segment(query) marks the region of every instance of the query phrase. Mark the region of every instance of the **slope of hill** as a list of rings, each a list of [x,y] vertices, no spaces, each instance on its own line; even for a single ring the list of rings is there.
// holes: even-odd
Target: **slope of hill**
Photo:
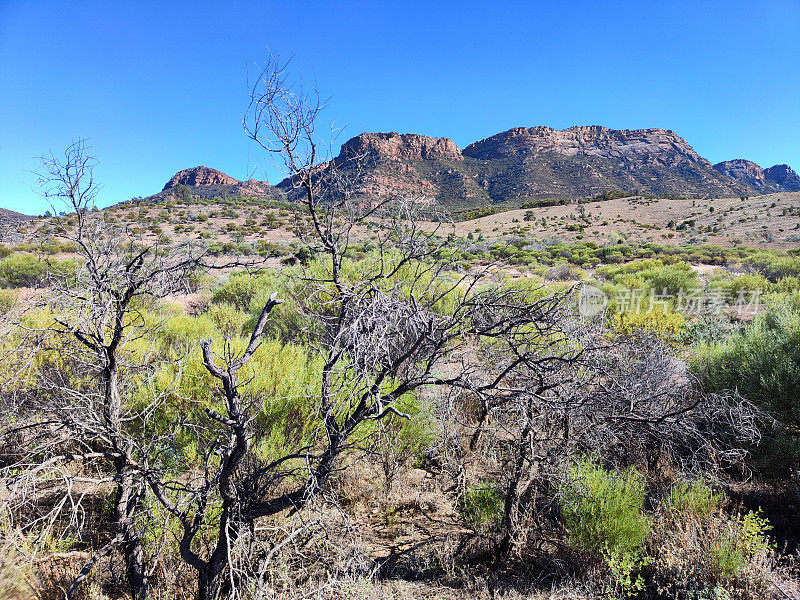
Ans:
[[[8,209],[0,208],[0,222],[15,222],[32,219],[34,217]]]

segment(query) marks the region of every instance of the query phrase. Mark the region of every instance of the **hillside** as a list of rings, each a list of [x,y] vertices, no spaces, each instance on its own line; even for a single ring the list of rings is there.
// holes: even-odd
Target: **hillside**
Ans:
[[[464,149],[463,155],[482,161],[490,195],[496,200],[500,198],[535,198],[554,197],[579,198],[592,197],[611,190],[665,197],[673,196],[686,197],[692,196],[717,197],[737,195],[748,191],[744,185],[715,171],[710,162],[703,158],[682,138],[668,129],[614,130],[599,126],[572,127],[562,131],[547,127],[515,128],[472,144]]]
[[[0,208],[0,222],[6,221],[6,222],[27,220],[33,218],[29,216],[18,212],[3,208]]]

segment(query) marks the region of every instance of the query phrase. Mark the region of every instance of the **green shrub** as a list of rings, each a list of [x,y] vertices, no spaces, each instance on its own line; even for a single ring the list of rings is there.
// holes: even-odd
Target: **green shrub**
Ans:
[[[644,480],[633,467],[617,472],[607,470],[593,461],[584,460],[570,470],[568,481],[562,490],[562,515],[573,547],[601,555],[605,553],[620,555],[640,550],[648,535],[650,524],[648,518],[642,511],[645,494]]]
[[[46,271],[44,262],[39,259],[34,255],[29,253],[15,253],[0,261],[0,283],[7,287],[35,287],[41,283]]]
[[[643,477],[632,467],[622,471],[609,471],[591,460],[584,460],[570,470],[568,480],[562,491],[562,514],[571,545],[577,549],[591,554],[603,560],[610,573],[614,592],[630,596],[643,589],[644,582],[638,571],[649,562],[642,552],[650,530],[650,521],[643,511],[645,489]]]
[[[661,266],[641,272],[640,275],[646,282],[650,288],[654,289],[658,294],[665,293],[671,297],[676,297],[681,291],[685,292],[699,288],[699,283],[697,274],[688,263],[681,262],[670,265]]]
[[[758,272],[773,282],[775,282],[782,278],[790,276],[800,276],[800,256],[782,255],[767,251],[763,251],[744,259],[743,265]]]
[[[765,439],[756,453],[765,459],[762,466],[770,470],[780,470],[796,468],[800,453],[797,443],[800,422],[800,313],[789,306],[770,310],[759,315],[742,331],[736,332],[723,341],[698,347],[694,367],[699,373],[704,387],[711,391],[736,390],[743,396],[766,410],[779,421],[780,428],[773,432],[765,432]]]
[[[700,481],[690,482],[681,481],[674,485],[666,501],[666,506],[668,510],[681,516],[687,516],[691,518],[704,518],[709,516],[724,505],[728,499],[721,493],[716,493],[706,484]]]
[[[16,293],[10,290],[0,289],[0,315],[5,315],[15,306],[17,299]]]
[[[736,389],[745,397],[760,404],[781,420],[795,428],[800,427],[800,398],[797,393],[800,388],[800,313],[786,309],[777,309],[760,314],[742,331],[735,333],[722,342],[702,348],[698,352],[699,357],[696,366],[701,370],[704,386],[713,391]]]
[[[474,529],[484,525],[490,525],[498,521],[501,517],[504,504],[504,496],[497,486],[490,483],[484,482],[475,486],[469,486],[464,494],[463,511],[465,519]]]

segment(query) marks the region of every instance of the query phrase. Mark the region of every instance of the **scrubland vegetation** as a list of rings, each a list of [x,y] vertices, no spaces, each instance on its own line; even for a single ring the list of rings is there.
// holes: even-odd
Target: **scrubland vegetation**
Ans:
[[[492,243],[455,236],[437,207],[399,200],[366,207],[333,187],[346,185],[331,165],[314,165],[313,125],[320,106],[288,91],[282,69],[271,66],[254,87],[247,133],[267,150],[281,152],[306,201],[283,216],[296,237],[282,264],[266,266],[269,252],[217,251],[212,240],[161,240],[144,230],[132,231],[115,210],[95,213],[91,158],[81,143],[43,163],[42,190],[69,207],[39,242],[0,250],[0,598],[594,598],[747,599],[796,597],[798,427],[800,421],[800,256],[795,252],[718,247],[538,242],[519,236]],[[586,308],[586,289],[603,301]]]

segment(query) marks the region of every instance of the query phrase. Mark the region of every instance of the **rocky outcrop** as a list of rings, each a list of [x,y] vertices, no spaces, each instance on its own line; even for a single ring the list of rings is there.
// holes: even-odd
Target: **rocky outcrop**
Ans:
[[[743,159],[735,159],[728,161],[724,161],[714,165],[714,169],[733,179],[744,183],[761,193],[770,193],[786,191],[800,191],[800,177],[787,165],[777,165],[763,170],[757,163]]]
[[[764,170],[765,181],[770,185],[780,188],[780,191],[800,191],[800,176],[786,164],[780,164]]]
[[[529,198],[591,198],[610,191],[666,197],[726,197],[785,190],[800,190],[800,178],[785,164],[763,170],[755,163],[739,159],[714,165],[697,153],[688,142],[673,131],[665,129],[616,130],[601,126],[577,126],[562,130],[538,126],[514,128],[469,145],[463,151],[450,139],[407,133],[363,133],[344,143],[339,154],[332,160],[358,195],[375,200],[390,196],[409,196],[424,202],[433,198],[454,210],[500,203],[516,204]],[[296,186],[288,178],[274,187],[265,182],[252,180],[241,182],[219,171],[202,166],[178,172],[157,196],[176,197],[175,186],[188,186],[191,196],[209,198],[225,194],[300,200]]]
[[[540,126],[529,128],[515,128],[469,145],[463,152],[464,156],[486,160],[544,153],[553,153],[571,157],[582,155],[613,159],[618,158],[651,156],[666,163],[672,162],[667,157],[676,156],[691,162],[710,165],[682,138],[669,129],[615,130],[600,126],[577,126],[562,130],[556,130],[549,127]]]
[[[463,151],[464,158],[481,161],[484,180],[493,199],[507,199],[552,197],[581,198],[596,196],[606,191],[617,190],[632,194],[647,194],[659,196],[717,196],[736,195],[748,187],[719,173],[681,137],[671,130],[662,129],[616,130],[600,126],[577,126],[562,130],[539,126],[528,128],[514,128],[469,145]]]
[[[763,169],[754,162],[743,159],[733,159],[735,160],[724,161],[713,165],[714,169],[727,176],[751,186],[758,190],[765,188],[765,178]]]
[[[166,191],[179,185],[184,185],[188,187],[205,186],[235,185],[241,182],[218,170],[202,166],[196,167],[179,171],[167,182],[162,191]]]
[[[472,206],[483,204],[489,201],[487,193],[476,181],[472,167],[465,164],[460,148],[450,139],[414,134],[388,133],[363,133],[346,142],[333,162],[348,178],[357,194],[364,197],[377,199],[393,196],[403,196],[412,197],[423,203],[435,199],[451,206],[462,204]],[[297,198],[297,191],[288,179],[277,185],[290,197]]]
[[[365,133],[352,138],[342,146],[339,158],[352,157],[370,155],[374,158],[411,161],[443,159],[448,160],[463,160],[460,148],[451,140],[447,138],[438,138],[415,134],[401,134],[394,132],[388,133]]]
[[[185,169],[178,172],[168,181],[161,192],[150,197],[150,199],[157,201],[177,198],[179,185],[187,188],[190,197],[208,199],[228,195],[258,198],[282,198],[283,194],[277,190],[266,181],[251,179],[244,181],[240,181],[219,170],[203,166],[199,166],[189,169]]]

